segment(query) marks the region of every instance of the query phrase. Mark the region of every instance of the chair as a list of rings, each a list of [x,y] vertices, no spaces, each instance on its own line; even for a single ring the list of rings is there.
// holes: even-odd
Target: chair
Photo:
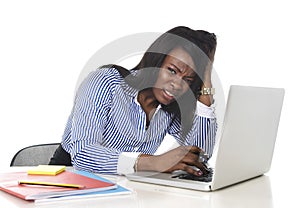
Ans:
[[[20,150],[16,153],[11,161],[10,167],[11,166],[34,166],[42,164],[48,164],[55,151],[61,143],[50,143],[48,144],[41,144],[29,146],[24,148]]]

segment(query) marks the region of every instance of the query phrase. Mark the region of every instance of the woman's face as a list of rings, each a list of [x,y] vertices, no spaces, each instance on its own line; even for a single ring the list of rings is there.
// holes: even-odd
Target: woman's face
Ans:
[[[189,88],[190,84],[194,81],[196,74],[193,69],[195,68],[194,63],[190,55],[184,50],[180,48],[175,48],[167,55],[163,63],[159,72],[157,80],[154,86],[153,91],[155,97],[161,104],[167,105],[173,102],[177,98],[184,94]]]

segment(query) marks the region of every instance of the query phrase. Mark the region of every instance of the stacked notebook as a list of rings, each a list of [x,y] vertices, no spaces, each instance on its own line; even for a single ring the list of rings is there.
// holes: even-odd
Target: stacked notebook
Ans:
[[[15,196],[25,200],[45,200],[49,199],[54,200],[71,198],[90,197],[119,194],[128,194],[130,191],[114,183],[95,174],[83,171],[68,171],[63,167],[48,167],[37,167],[26,172],[10,172],[0,173],[0,190],[4,191]]]

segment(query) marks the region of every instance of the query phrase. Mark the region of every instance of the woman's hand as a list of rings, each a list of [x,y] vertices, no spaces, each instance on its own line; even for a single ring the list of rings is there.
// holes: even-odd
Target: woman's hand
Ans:
[[[199,160],[199,155],[205,152],[199,148],[195,146],[180,146],[161,155],[156,156],[144,155],[142,154],[139,159],[137,165],[137,170],[139,171],[143,170],[163,172],[172,172],[176,170],[183,170],[189,173],[197,176],[208,173],[206,166]]]

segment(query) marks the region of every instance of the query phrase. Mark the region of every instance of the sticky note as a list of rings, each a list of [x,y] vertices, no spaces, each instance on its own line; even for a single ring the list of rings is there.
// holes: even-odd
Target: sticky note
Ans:
[[[32,168],[27,171],[28,174],[31,175],[56,175],[66,170],[66,166],[60,165],[39,165],[37,166]]]

